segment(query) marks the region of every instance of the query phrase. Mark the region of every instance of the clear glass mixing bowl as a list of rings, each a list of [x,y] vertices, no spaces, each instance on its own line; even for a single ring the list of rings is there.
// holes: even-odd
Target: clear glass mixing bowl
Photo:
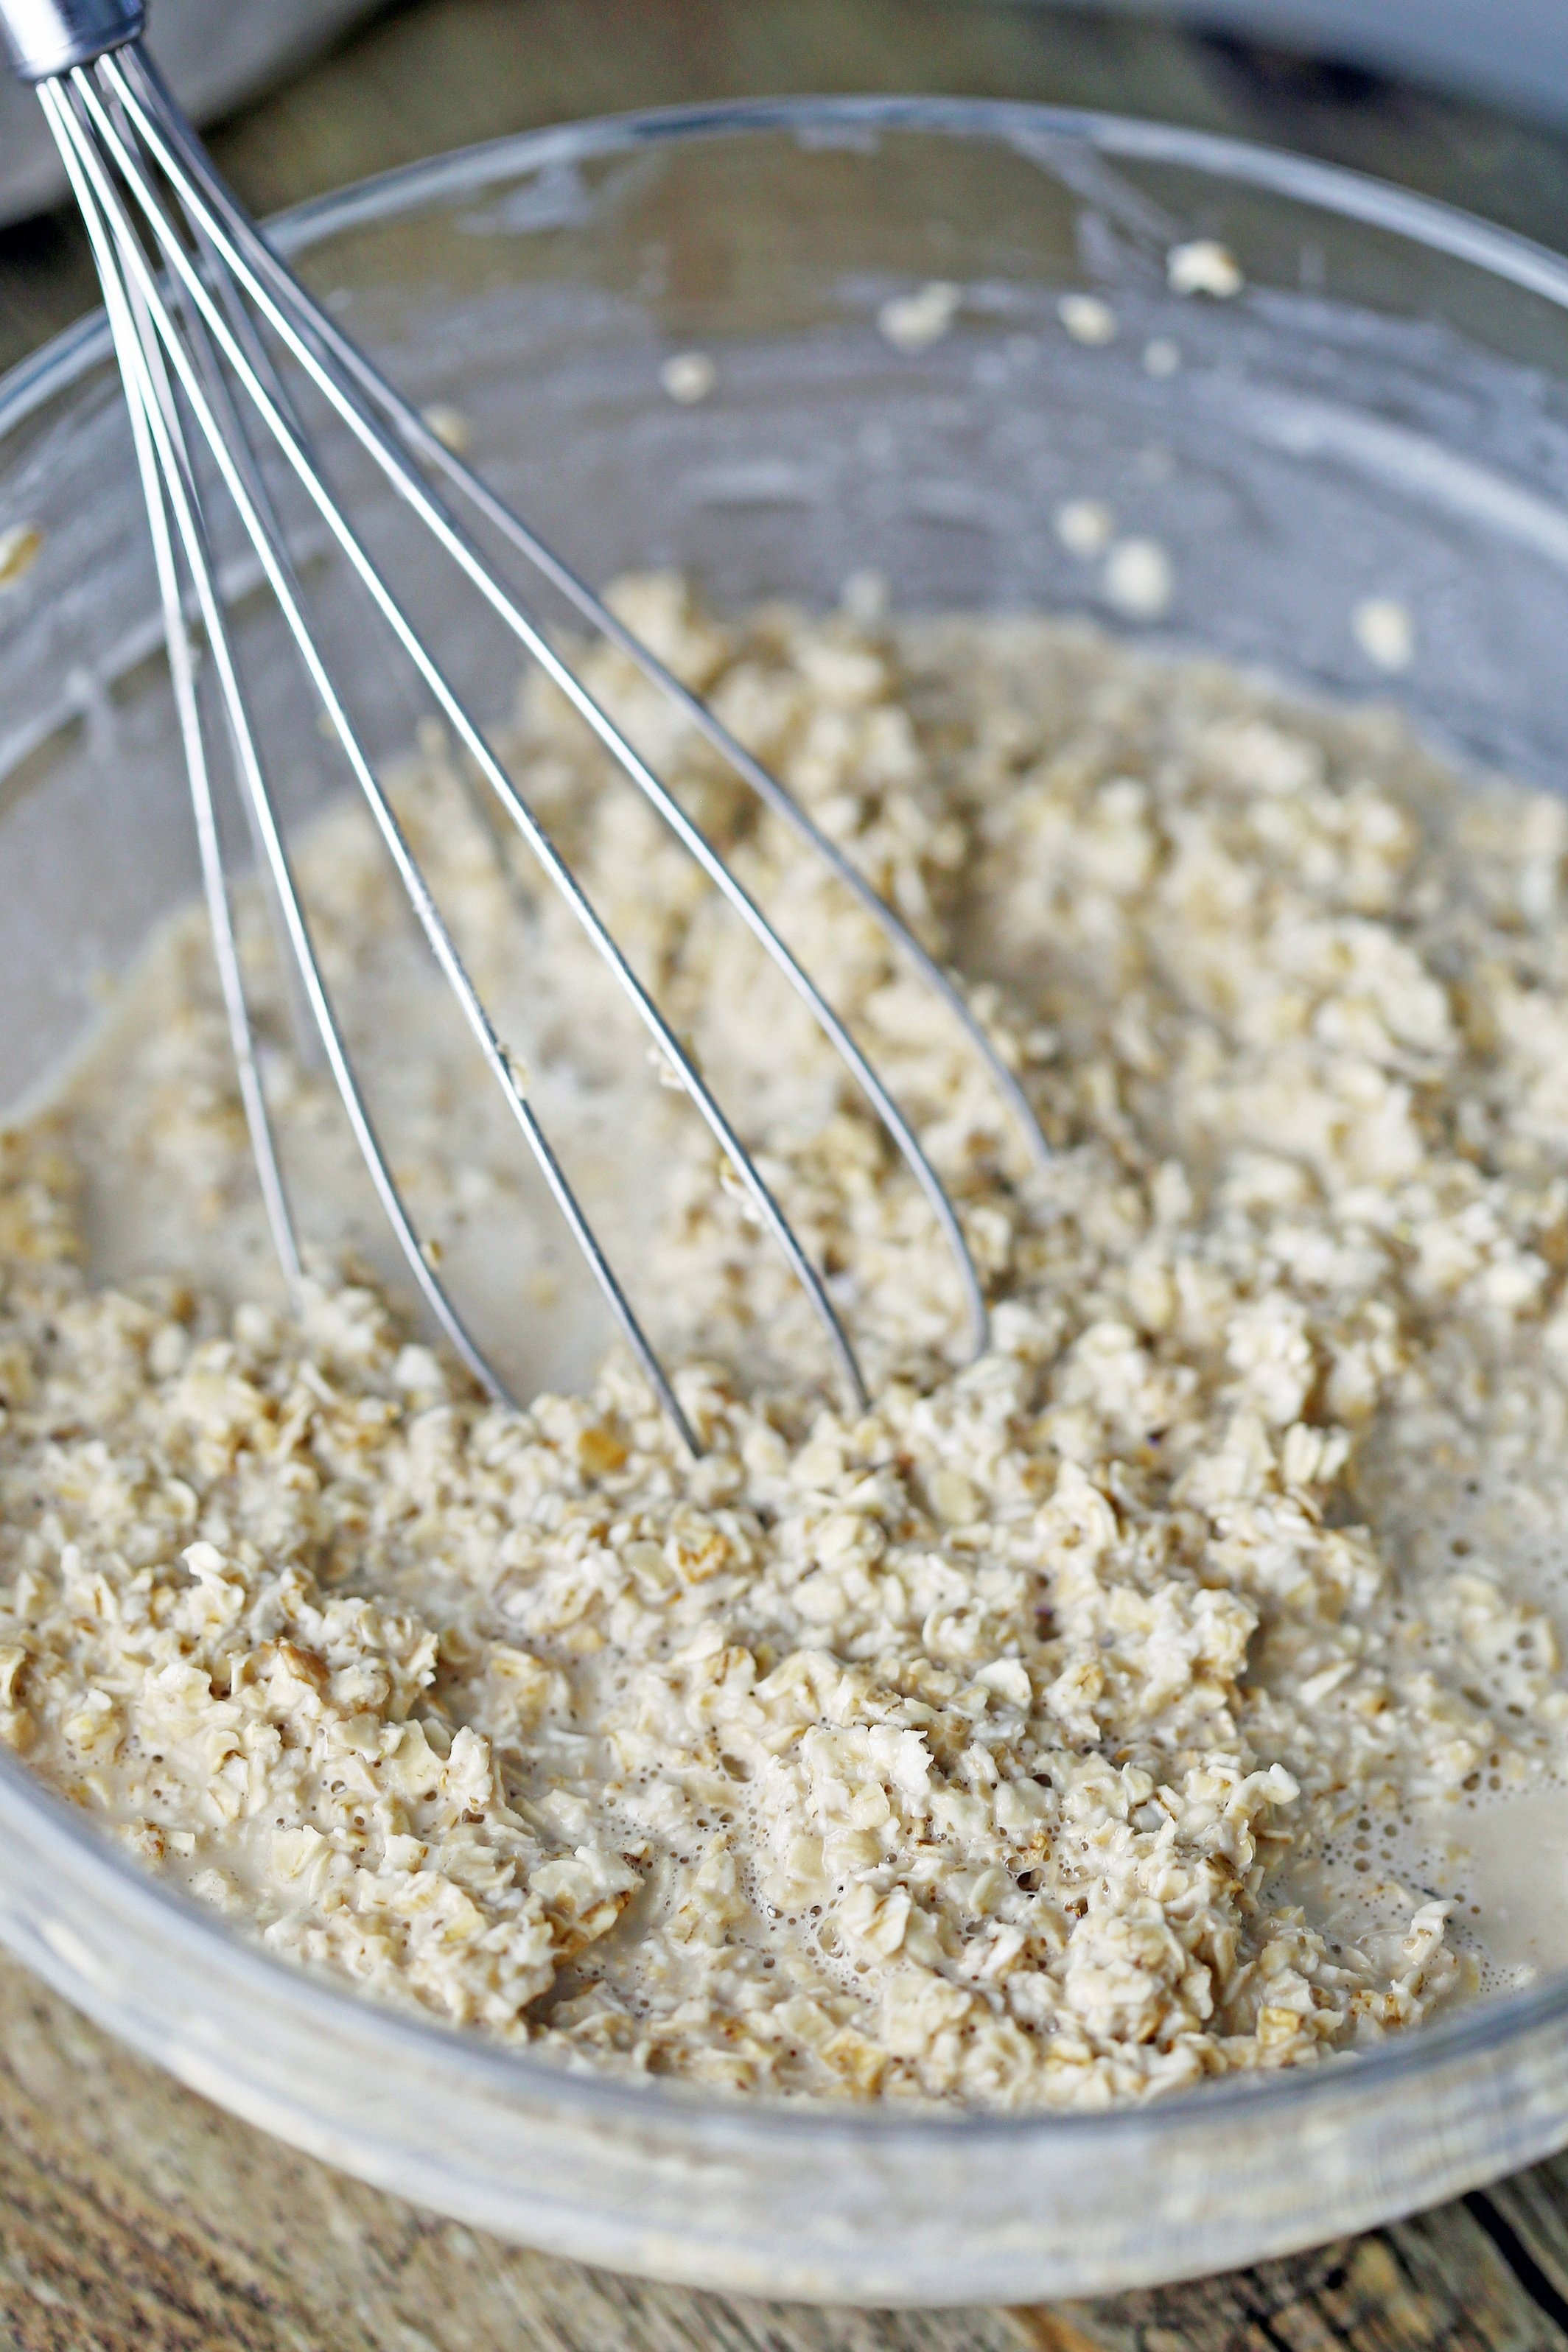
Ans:
[[[1296,159],[1154,125],[990,103],[869,100],[749,104],[578,126],[446,158],[312,206],[281,230],[311,281],[416,398],[461,411],[478,462],[589,575],[678,562],[722,604],[780,592],[827,603],[853,571],[879,568],[901,605],[1100,609],[1095,573],[1062,549],[1051,523],[1060,500],[1094,495],[1170,553],[1175,589],[1159,641],[1219,652],[1318,690],[1395,693],[1435,739],[1556,787],[1568,772],[1568,265],[1442,207]],[[1568,2140],[1568,1976],[1473,2009],[1374,2053],[1096,2116],[972,2117],[779,2109],[575,2076],[382,2010],[273,1962],[122,1862],[90,1827],[8,1764],[0,1770],[0,1937],[71,2000],[206,2095],[332,2162],[449,2214],[574,2256],[742,2291],[895,2305],[1075,2295],[1240,2263],[1433,2202]],[[0,595],[0,1101],[19,1099],[84,1028],[103,982],[197,878],[129,445],[99,324],[88,321],[0,388],[0,528],[35,526],[40,550]],[[261,612],[240,611],[295,812],[329,789],[328,756]],[[445,663],[485,709],[510,697],[513,660],[472,618],[436,604],[426,615]],[[376,750],[406,743],[411,713],[369,642],[337,646]],[[1220,237],[1246,272],[1237,299],[1180,299],[1167,285],[1168,250],[1194,236]],[[910,352],[878,331],[881,306],[935,279],[959,289],[950,332]],[[1414,615],[1415,659],[1395,680],[1373,667],[1350,616],[1374,596]],[[661,388],[661,362],[695,349],[716,362],[711,395],[683,406]],[[1074,289],[1111,303],[1115,341],[1074,341],[1057,306]],[[417,587],[395,514],[372,523]]]

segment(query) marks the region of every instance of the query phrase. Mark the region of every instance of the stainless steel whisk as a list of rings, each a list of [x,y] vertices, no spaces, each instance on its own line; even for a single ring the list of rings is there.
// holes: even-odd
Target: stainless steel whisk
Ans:
[[[594,698],[516,593],[495,574],[437,480],[659,687],[752,792],[818,856],[969,1034],[1038,1162],[1047,1150],[1023,1088],[955,983],[792,796],[437,434],[307,292],[223,183],[141,44],[145,0],[0,0],[0,22],[20,76],[36,85],[90,238],[124,389],[149,524],[221,988],[267,1217],[286,1276],[298,1282],[301,1257],[261,1078],[237,943],[196,665],[201,639],[216,678],[229,753],[289,959],[365,1164],[415,1280],[453,1348],[494,1396],[507,1391],[464,1323],[409,1215],[355,1079],[291,870],[236,656],[195,452],[205,447],[436,959],[621,1331],[688,1448],[700,1450],[689,1420],[540,1123],[521,1073],[494,1029],[356,732],[311,624],[258,458],[258,446],[279,453],[505,816],[516,827],[622,988],[812,1303],[848,1393],[863,1406],[868,1393],[856,1354],[825,1283],[730,1121],[414,625],[333,491],[283,379],[288,365],[311,384],[452,563],[567,698],[795,988],[875,1109],[924,1195],[958,1268],[973,1349],[986,1345],[986,1304],[956,1210],[902,1112],[829,1003],[697,825]]]

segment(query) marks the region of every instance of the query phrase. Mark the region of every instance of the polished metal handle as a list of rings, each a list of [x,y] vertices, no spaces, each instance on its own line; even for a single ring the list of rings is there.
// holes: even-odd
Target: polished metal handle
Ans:
[[[26,82],[39,82],[65,73],[140,37],[145,25],[145,0],[0,0],[0,31],[17,74]]]

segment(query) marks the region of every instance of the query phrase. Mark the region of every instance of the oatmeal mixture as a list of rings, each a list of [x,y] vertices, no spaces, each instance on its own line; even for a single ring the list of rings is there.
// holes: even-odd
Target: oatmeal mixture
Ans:
[[[171,926],[56,1108],[8,1134],[0,1168],[0,1734],[136,1854],[283,1956],[563,2061],[752,2092],[1088,2106],[1235,2070],[1292,2066],[1413,2023],[1479,1979],[1486,1939],[1431,1826],[1549,1793],[1568,1759],[1568,1695],[1542,1588],[1568,1528],[1568,810],[1509,785],[1458,782],[1391,713],[1310,709],[1215,665],[1162,665],[1079,626],[1035,619],[898,624],[769,609],[720,626],[671,579],[626,585],[620,608],[788,782],[942,956],[954,961],[1038,1108],[1052,1161],[1032,1171],[983,1066],[872,929],[616,655],[596,648],[586,667],[856,1025],[952,1190],[994,1304],[990,1352],[962,1362],[956,1286],[914,1185],[809,1022],[552,693],[523,693],[506,756],[700,1059],[831,1282],[875,1386],[865,1414],[835,1399],[812,1319],[563,913],[485,825],[436,735],[397,782],[400,808],[539,1102],[612,1237],[706,1450],[689,1462],[624,1359],[515,1412],[481,1397],[387,1297],[328,1082],[291,1054],[265,921],[245,914],[274,1102],[321,1256],[296,1307],[270,1276],[200,919]],[[487,1342],[527,1374],[597,1321],[416,950],[360,811],[320,819],[300,856],[326,962],[416,1213]]]

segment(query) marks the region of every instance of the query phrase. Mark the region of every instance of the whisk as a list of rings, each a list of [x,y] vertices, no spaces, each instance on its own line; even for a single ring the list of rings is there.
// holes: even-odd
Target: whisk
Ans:
[[[986,1300],[955,1207],[900,1108],[829,1003],[695,822],[592,695],[519,593],[497,574],[461,517],[476,517],[667,696],[747,787],[816,855],[969,1035],[1037,1162],[1048,1152],[1024,1089],[959,987],[795,798],[439,436],[311,298],[223,183],[142,46],[143,0],[0,0],[0,23],[19,74],[36,87],[89,236],[126,399],[145,506],[225,1013],[268,1223],[287,1280],[301,1280],[300,1247],[258,1063],[214,793],[213,716],[196,685],[202,652],[216,682],[220,727],[288,962],[371,1179],[416,1286],[455,1351],[493,1396],[507,1402],[505,1384],[470,1333],[407,1209],[357,1082],[295,880],[242,677],[214,550],[213,507],[220,500],[237,516],[331,733],[365,800],[425,939],[621,1332],[686,1447],[699,1453],[697,1435],[539,1120],[523,1072],[506,1048],[462,960],[350,716],[310,614],[260,458],[280,456],[385,625],[392,657],[408,663],[505,820],[515,827],[608,968],[809,1299],[847,1393],[861,1409],[869,1400],[856,1352],[825,1281],[729,1118],[370,555],[302,423],[289,383],[310,385],[459,574],[559,688],[797,992],[882,1123],[922,1193],[958,1271],[972,1350],[987,1344]]]

